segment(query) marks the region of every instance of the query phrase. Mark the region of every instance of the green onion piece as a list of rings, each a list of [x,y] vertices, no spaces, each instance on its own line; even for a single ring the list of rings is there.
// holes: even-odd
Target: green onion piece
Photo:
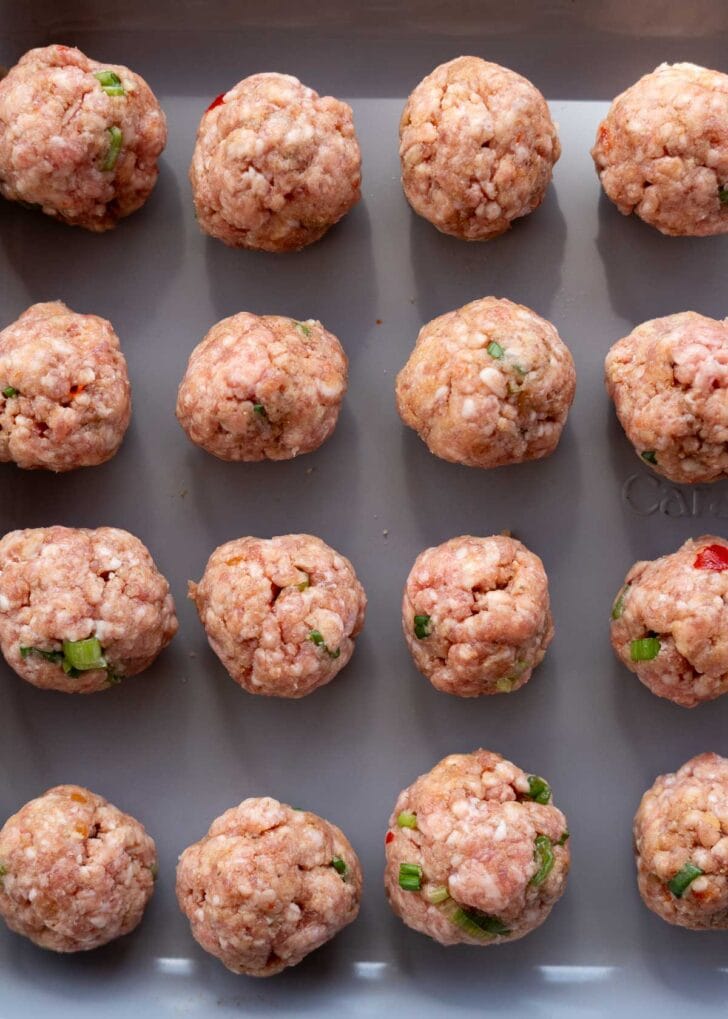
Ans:
[[[500,692],[511,692],[516,681],[516,679],[512,677],[501,677],[496,682],[496,689]]]
[[[65,660],[71,668],[83,671],[107,668],[107,663],[99,640],[95,637],[75,641],[63,641],[63,651]]]
[[[25,659],[31,654],[35,654],[43,658],[56,664],[62,664],[64,660],[64,656],[62,652],[58,651],[49,651],[30,646],[21,646],[19,650],[22,658]]]
[[[549,785],[544,778],[534,775],[528,775],[529,792],[528,797],[535,802],[545,805],[549,803],[551,799],[551,790]]]
[[[570,832],[567,830],[562,833],[562,834],[558,840],[556,841],[555,845],[562,846],[566,843],[570,836]]]
[[[305,591],[310,585],[310,577],[306,574],[306,579],[298,584],[296,585],[297,589],[301,592]]]
[[[723,185],[719,186],[718,190],[718,194],[721,205],[725,206],[728,205],[728,185]]]
[[[653,660],[659,653],[661,646],[659,639],[653,635],[647,637],[631,641],[630,648],[631,659],[633,662],[648,661]]]
[[[102,70],[104,71],[95,72],[94,76],[100,83],[103,91],[110,96],[122,96],[126,94],[125,90],[118,75],[114,72],[110,70]]]
[[[499,935],[508,936],[511,932],[498,917],[493,916],[483,913],[479,910],[462,907],[457,907],[451,915],[451,920],[468,934],[480,938],[489,938]]]
[[[101,167],[102,171],[111,171],[115,168],[122,145],[123,141],[123,134],[119,127],[113,126],[107,129],[110,138],[109,147]]]
[[[538,864],[538,869],[531,879],[530,884],[537,886],[543,883],[551,871],[554,865],[554,858],[551,841],[546,835],[540,835],[535,838],[534,845],[534,858]]]
[[[399,870],[399,885],[403,890],[412,891],[421,891],[422,868],[419,864],[401,863]]]
[[[488,354],[495,359],[502,359],[504,355],[504,350],[502,346],[495,341],[491,341],[488,345],[486,349]]]
[[[417,820],[415,812],[401,811],[397,818],[397,825],[401,828],[417,829]]]
[[[11,386],[6,386],[2,391],[3,396],[9,399],[17,395],[18,394],[18,390]]]
[[[4,864],[0,863],[0,880],[6,876],[7,874],[7,868]]]
[[[294,320],[295,327],[303,336],[308,337],[311,335],[311,327],[306,324],[306,323]]]
[[[429,637],[432,631],[431,618],[429,615],[423,614],[414,616],[414,630],[415,636],[419,639],[423,639]]]
[[[348,867],[343,858],[336,856],[332,860],[330,865],[334,868],[339,875],[343,878],[345,877],[348,871]]]
[[[424,893],[427,900],[434,905],[438,905],[445,901],[449,898],[449,894],[448,889],[444,886],[432,886]]]
[[[611,617],[613,620],[617,620],[622,617],[624,606],[624,601],[627,593],[631,585],[626,583],[621,589],[613,605],[611,613]]]
[[[693,881],[704,873],[701,868],[688,861],[681,869],[668,883],[668,888],[676,898],[681,898],[684,893]]]
[[[107,678],[106,680],[109,685],[117,685],[122,682],[123,676],[120,675],[113,672],[109,669],[107,669]]]
[[[159,867],[158,862],[155,861],[149,868],[152,876],[153,880],[156,881],[159,871]]]
[[[319,646],[325,644],[324,639],[322,634],[317,630],[312,630],[309,634],[308,639],[312,641],[315,645]]]
[[[309,634],[308,639],[312,641],[317,646],[321,646],[324,651],[330,658],[335,659],[339,657],[341,652],[339,648],[331,650],[325,642],[323,635],[317,630],[312,630]]]
[[[527,373],[528,375],[528,369],[525,369],[515,362],[513,366],[518,375],[524,378]]]
[[[655,451],[645,451],[641,453],[641,458],[650,464],[657,465],[657,459]]]
[[[253,406],[253,412],[263,418],[268,418],[267,412],[263,404],[255,403]]]

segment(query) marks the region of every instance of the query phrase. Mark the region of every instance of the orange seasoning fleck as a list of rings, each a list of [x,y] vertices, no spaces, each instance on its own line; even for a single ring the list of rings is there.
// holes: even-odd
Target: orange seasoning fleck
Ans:
[[[89,832],[88,826],[82,823],[83,822],[78,822],[75,826],[75,831],[85,838],[88,836]]]
[[[72,398],[78,395],[83,392],[85,388],[86,388],[84,384],[73,384],[70,388],[70,394]]]
[[[73,792],[70,797],[73,801],[81,803],[87,803],[87,798],[82,794],[77,792]]]

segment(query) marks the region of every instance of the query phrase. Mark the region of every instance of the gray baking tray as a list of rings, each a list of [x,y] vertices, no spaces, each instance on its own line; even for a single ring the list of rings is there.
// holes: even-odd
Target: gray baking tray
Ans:
[[[0,325],[10,322],[31,302],[61,298],[73,308],[110,317],[121,337],[133,381],[134,419],[122,451],[109,465],[63,476],[0,468],[0,527],[114,524],[145,540],[174,588],[182,629],[152,670],[102,695],[78,698],[35,690],[1,667],[0,814],[3,818],[54,783],[82,782],[142,819],[158,842],[161,866],[157,890],[139,932],[99,951],[73,957],[52,955],[0,930],[0,1019],[53,1014],[56,1019],[251,1015],[459,1016],[476,1011],[508,1016],[707,1015],[724,1005],[728,994],[728,935],[671,929],[640,905],[632,867],[630,824],[640,796],[656,775],[707,749],[728,753],[728,697],[689,712],[655,698],[614,661],[607,636],[610,602],[631,562],[670,551],[690,535],[728,532],[727,485],[688,491],[660,483],[635,458],[613,417],[602,383],[602,360],[610,344],[644,319],[689,308],[723,317],[728,239],[666,239],[602,199],[588,152],[607,100],[663,60],[685,59],[725,69],[728,17],[724,3],[487,3],[186,2],[0,0],[0,64],[11,65],[28,47],[54,41],[77,44],[96,58],[127,63],[148,78],[168,114],[170,135],[158,186],[146,209],[103,237],[68,228],[0,202]],[[545,925],[523,941],[494,949],[443,948],[404,927],[388,910],[381,883],[384,826],[398,790],[446,754],[486,746],[549,778],[572,831],[573,870],[566,895]],[[351,102],[365,158],[362,204],[321,242],[299,254],[279,257],[231,250],[197,232],[186,175],[198,120],[211,98],[249,73],[279,69]],[[367,882],[359,921],[295,969],[265,982],[234,976],[196,946],[173,898],[175,857],[226,807],[262,793],[317,811],[343,827],[361,856]],[[392,386],[423,321],[486,293],[513,298],[553,320],[575,354],[578,397],[558,451],[547,461],[481,473],[436,460],[396,416]],[[545,206],[492,244],[471,245],[443,236],[410,213],[398,185],[397,122],[406,93],[436,64],[462,53],[477,53],[526,73],[546,93],[560,127],[563,152]],[[186,590],[216,545],[235,536],[301,531],[316,533],[351,557],[370,596],[368,620],[351,665],[331,685],[298,703],[247,696],[231,681],[208,648]],[[213,321],[243,309],[319,318],[341,338],[351,361],[351,388],[336,434],[319,452],[291,462],[247,466],[219,463],[188,443],[174,418],[175,393],[189,354]],[[465,702],[437,693],[413,668],[400,633],[400,589],[419,550],[460,533],[492,534],[508,527],[544,558],[550,579],[557,638],[528,687],[513,695]]]

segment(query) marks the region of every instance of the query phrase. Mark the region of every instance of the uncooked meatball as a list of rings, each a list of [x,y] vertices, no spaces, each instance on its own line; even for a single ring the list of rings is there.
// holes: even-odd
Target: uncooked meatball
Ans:
[[[189,596],[195,603],[211,647],[234,680],[250,693],[293,698],[300,698],[332,680],[349,661],[354,649],[354,639],[363,627],[367,599],[350,561],[313,535],[291,534],[267,539],[245,537],[225,543],[212,553],[200,583],[189,583]]]
[[[80,786],[62,784],[26,804],[0,828],[0,914],[9,928],[43,948],[65,953],[95,949],[137,928],[153,890],[157,867],[156,845],[139,821],[115,807],[100,796]]]
[[[157,160],[166,144],[166,119],[152,91],[141,77],[124,66],[95,62],[73,47],[53,45],[29,51],[0,83],[0,193],[6,198],[32,206],[66,223],[95,231],[105,231],[144,205],[158,178]]]
[[[9,532],[0,541],[0,648],[5,659],[20,677],[40,688],[72,693],[91,693],[103,690],[147,668],[176,633],[178,625],[168,584],[141,541],[124,530],[108,527],[77,529],[55,526]]]
[[[215,820],[204,838],[182,852],[177,871],[177,897],[181,909],[190,921],[193,936],[204,949],[221,960],[232,972],[261,977],[270,976],[298,963],[353,921],[358,914],[362,885],[360,860],[340,828],[308,811],[295,809],[268,797],[247,799]]]
[[[542,923],[564,891],[570,862],[566,817],[552,804],[550,787],[542,777],[527,774],[499,754],[480,749],[470,754],[451,754],[400,794],[390,819],[385,841],[385,889],[393,911],[409,926],[443,944],[491,945],[523,937]]]
[[[231,246],[280,252],[299,249],[318,240],[360,200],[361,158],[350,106],[332,97],[322,97],[292,76],[274,73],[253,74],[216,98],[201,119],[190,174],[197,219],[203,231]]]
[[[695,930],[728,929],[728,760],[714,753],[703,753],[686,762],[677,772],[660,776],[643,796],[634,820],[635,853],[640,894],[646,906],[669,923]]]
[[[475,57],[463,56],[437,67],[414,89],[407,102],[400,121],[400,153],[403,189],[412,208],[443,232],[467,240],[487,240],[508,231],[513,220],[530,213],[542,203],[560,152],[559,138],[544,97],[529,80],[508,69]]]
[[[0,461],[13,461],[23,469],[43,468],[58,472],[104,463],[114,456],[122,443],[131,415],[130,387],[125,359],[121,351],[118,338],[110,322],[97,316],[74,313],[61,302],[35,304],[0,333]]]
[[[550,609],[547,577],[541,560],[519,541],[507,536],[477,537],[463,535],[419,554],[406,581],[402,606],[402,623],[405,639],[418,668],[438,690],[463,697],[512,692],[527,683],[535,667],[541,662],[554,633]]]
[[[668,235],[706,236],[728,232],[728,75],[687,63],[664,64],[642,78],[614,100],[606,117],[600,124],[592,154],[604,191],[623,214],[636,213],[642,220]]]
[[[553,325],[528,308],[506,300],[488,296],[432,320],[422,328],[409,359],[397,378],[396,391],[398,411],[405,424],[417,431],[432,453],[446,460],[474,467],[488,468],[547,456],[555,451],[575,393],[575,371],[572,357]]]
[[[316,449],[330,436],[335,428],[348,377],[348,360],[338,339],[315,320],[301,322],[280,316],[260,316],[243,312],[218,322],[193,351],[178,393],[176,416],[191,441],[223,460],[248,461],[288,459]]]
[[[676,552],[653,561],[638,562],[631,568],[613,606],[611,626],[611,641],[617,656],[654,694],[690,708],[728,692],[728,541],[712,535],[689,540]]]
[[[711,482],[728,476],[728,320],[718,321],[693,312],[685,312],[645,322],[615,344],[608,353],[605,364],[607,389],[614,402],[620,422],[638,455],[658,473],[677,483]]]

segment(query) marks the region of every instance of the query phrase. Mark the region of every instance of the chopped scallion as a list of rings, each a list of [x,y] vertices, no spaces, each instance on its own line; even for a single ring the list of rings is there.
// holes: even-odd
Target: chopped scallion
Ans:
[[[544,805],[549,803],[551,799],[551,790],[547,781],[539,776],[533,775],[528,775],[528,781],[529,789],[528,798],[540,804]]]
[[[11,386],[6,386],[2,391],[3,396],[8,399],[13,397],[18,394],[18,390]]]
[[[534,845],[534,858],[538,865],[537,871],[531,879],[530,884],[537,886],[543,883],[551,871],[554,865],[554,858],[551,839],[544,835],[539,835],[535,838]]]
[[[294,320],[295,327],[303,336],[308,337],[311,335],[311,327],[304,322]]]
[[[668,888],[675,897],[681,898],[684,893],[693,881],[704,873],[701,868],[688,861],[681,869],[668,883]]]
[[[82,671],[107,668],[107,663],[99,640],[95,636],[86,639],[75,641],[63,640],[63,651],[66,662],[73,668]]]
[[[458,906],[450,915],[452,921],[471,936],[481,938],[491,938],[499,935],[507,937],[511,932],[498,917],[486,914],[476,909]]]
[[[104,171],[111,171],[115,168],[123,142],[123,134],[119,127],[113,126],[108,128],[109,144],[101,169]]]
[[[296,585],[297,589],[301,592],[305,591],[310,585],[310,578],[307,574],[305,579]]]
[[[438,905],[445,901],[449,898],[449,894],[448,889],[444,886],[433,886],[424,892],[426,898],[432,905]]]
[[[126,94],[125,90],[118,75],[114,72],[110,70],[104,70],[94,73],[94,77],[98,80],[104,92],[110,96],[122,96]]]
[[[630,653],[632,662],[650,661],[657,657],[660,651],[661,645],[659,639],[655,636],[649,636],[641,639],[632,640],[630,646]]]
[[[612,607],[611,617],[613,620],[617,620],[622,617],[624,606],[624,601],[631,584],[626,584],[621,589]]]
[[[259,403],[255,403],[253,406],[253,410],[255,414],[263,418],[268,418],[267,412],[263,404]]]
[[[0,864],[0,880],[6,876],[7,874],[7,869],[5,865],[1,863]]]
[[[556,841],[555,845],[562,846],[566,843],[570,836],[569,830],[565,830],[562,834],[558,840]]]
[[[728,185],[725,184],[718,187],[718,194],[721,205],[728,206]]]
[[[656,451],[645,451],[641,453],[641,458],[647,462],[656,466],[657,462]]]
[[[397,823],[400,828],[417,829],[417,820],[415,812],[403,811],[398,814]]]
[[[500,692],[511,692],[516,681],[516,679],[512,677],[501,677],[496,682],[496,689]]]
[[[328,647],[322,634],[317,630],[312,630],[309,634],[308,639],[321,648],[330,658],[335,659],[339,657],[341,652],[339,648],[332,650]]]
[[[22,658],[24,659],[33,654],[37,655],[56,664],[62,664],[64,660],[64,654],[60,651],[50,651],[31,646],[21,646],[19,650]]]
[[[159,871],[159,866],[156,861],[149,867],[153,880],[156,881]]]
[[[414,615],[414,630],[415,636],[419,639],[423,639],[429,637],[432,631],[431,621],[431,617],[426,614]]]
[[[504,348],[500,344],[495,341],[491,341],[486,348],[488,354],[495,359],[502,359],[504,355]]]
[[[342,878],[345,878],[348,872],[348,867],[343,858],[336,856],[331,860],[331,865]]]
[[[399,885],[403,890],[412,891],[421,891],[422,868],[419,864],[401,863],[399,870]]]

